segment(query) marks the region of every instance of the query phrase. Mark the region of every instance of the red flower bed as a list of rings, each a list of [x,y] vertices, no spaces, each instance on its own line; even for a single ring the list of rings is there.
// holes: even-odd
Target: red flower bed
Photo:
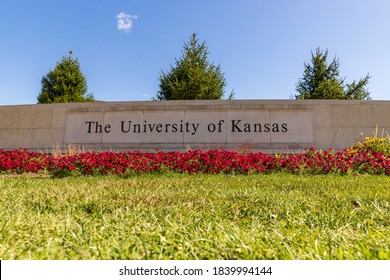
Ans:
[[[346,174],[352,172],[361,173],[390,175],[390,156],[383,153],[368,151],[355,151],[345,150],[338,152],[333,152],[332,150],[320,151],[311,148],[301,154],[289,155],[273,155],[262,153],[247,153],[243,154],[238,152],[218,149],[205,151],[199,150],[191,150],[184,152],[160,152],[152,153],[130,152],[102,152],[96,153],[90,152],[71,155],[54,156],[42,153],[30,152],[25,149],[10,151],[0,150],[0,173],[23,173],[30,172],[37,173],[42,172],[61,177],[73,175],[133,174],[173,172],[195,174],[199,173],[208,174],[217,174],[221,173],[234,174],[285,172],[296,174],[322,174],[335,173]]]
[[[0,149],[0,173],[18,173],[33,172],[37,172],[41,171],[45,169],[49,166],[51,162],[51,158],[46,154],[41,153],[29,152],[25,149],[19,149],[21,150],[5,151]]]

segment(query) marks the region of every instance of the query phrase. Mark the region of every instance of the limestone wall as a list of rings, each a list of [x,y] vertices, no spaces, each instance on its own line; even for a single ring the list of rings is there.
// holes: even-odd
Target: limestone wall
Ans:
[[[162,150],[208,149],[217,147],[237,150],[248,149],[275,152],[298,151],[311,146],[321,149],[329,148],[342,149],[376,132],[380,135],[390,133],[390,101],[335,101],[313,100],[253,100],[203,101],[176,101],[106,102],[34,105],[0,106],[0,148],[7,149],[29,148],[30,150],[49,151],[56,149],[66,150],[70,147],[88,150],[121,150],[128,149],[145,151]]]

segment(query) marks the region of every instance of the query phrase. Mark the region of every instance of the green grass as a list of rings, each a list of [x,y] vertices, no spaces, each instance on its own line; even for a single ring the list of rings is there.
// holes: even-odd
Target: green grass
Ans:
[[[149,175],[124,178],[111,176],[103,177],[73,177],[61,179],[43,178],[0,178],[0,259],[7,259],[390,259],[390,177],[380,176],[304,176],[276,174],[272,175],[225,176],[219,175]]]

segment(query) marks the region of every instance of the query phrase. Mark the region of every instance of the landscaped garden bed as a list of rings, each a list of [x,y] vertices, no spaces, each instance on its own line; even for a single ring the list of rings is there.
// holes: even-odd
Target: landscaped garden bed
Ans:
[[[43,173],[60,177],[75,175],[102,175],[107,174],[126,175],[150,173],[164,173],[169,172],[195,174],[265,174],[283,172],[294,174],[327,174],[331,173],[342,174],[383,174],[390,175],[390,145],[386,139],[372,137],[349,148],[336,152],[331,149],[325,150],[317,150],[310,148],[298,154],[281,154],[273,155],[264,153],[240,152],[217,149],[204,151],[200,150],[189,150],[185,152],[165,152],[157,151],[153,153],[144,153],[136,151],[128,152],[87,152],[71,154],[54,155],[45,153],[30,152],[24,149],[10,151],[0,150],[0,173]]]

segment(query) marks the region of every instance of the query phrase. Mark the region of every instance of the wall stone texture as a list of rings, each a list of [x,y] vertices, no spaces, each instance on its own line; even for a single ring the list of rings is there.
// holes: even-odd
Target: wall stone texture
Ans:
[[[347,147],[371,135],[386,136],[390,133],[390,101],[295,100],[195,100],[193,101],[151,101],[79,103],[0,106],[0,148],[7,150],[26,148],[32,151],[50,152],[54,150],[64,150],[74,149],[99,151],[108,150],[114,151],[127,150],[154,151],[157,149],[167,151],[193,149],[223,148],[227,149],[260,151],[274,153],[301,151],[312,146],[318,149],[333,148],[337,150]]]

